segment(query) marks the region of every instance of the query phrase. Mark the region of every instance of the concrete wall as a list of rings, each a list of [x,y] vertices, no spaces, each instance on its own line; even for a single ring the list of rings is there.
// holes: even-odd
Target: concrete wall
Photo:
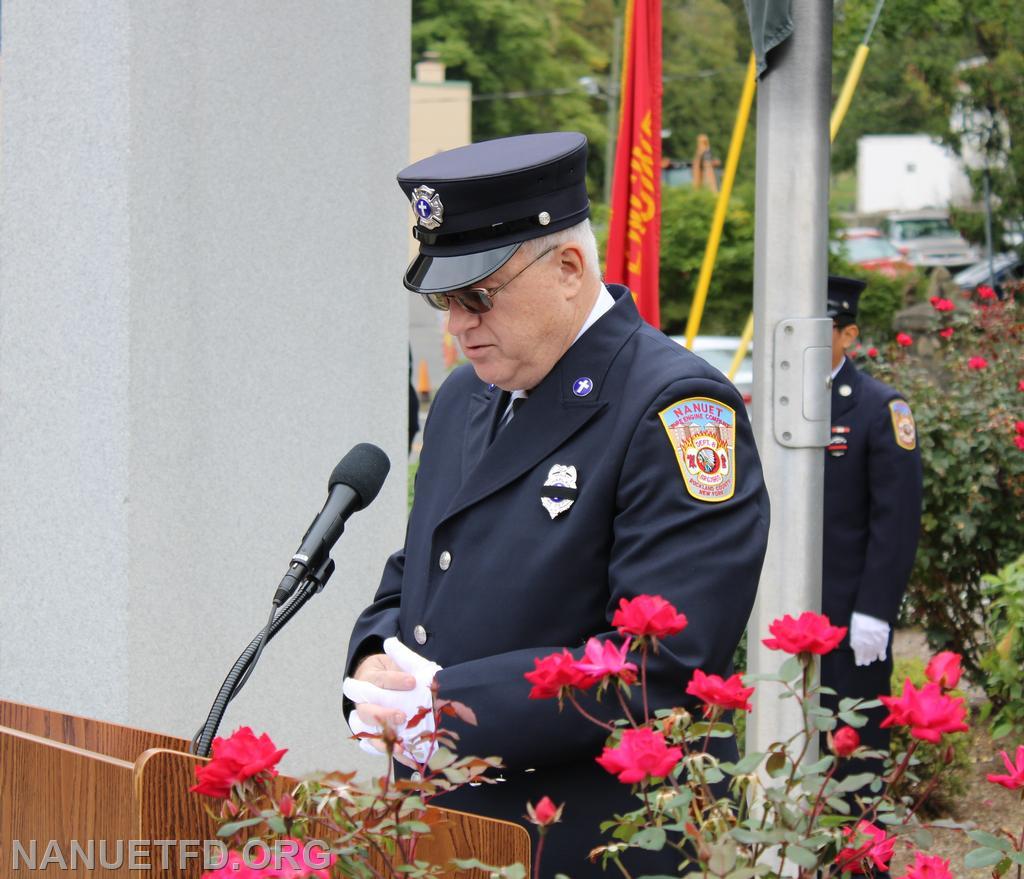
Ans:
[[[401,286],[410,211],[393,178],[408,151],[409,3],[324,0],[208,3],[147,0],[54,3],[4,2],[0,228],[0,696],[187,736],[200,724],[227,669],[266,617],[275,586],[326,494],[327,476],[356,441],[376,442],[392,457],[392,474],[374,506],[352,518],[334,553],[339,568],[325,591],[269,646],[245,691],[229,709],[224,729],[248,723],[291,749],[285,768],[293,772],[360,764],[340,717],[340,678],[351,622],[375,589],[385,556],[402,542],[406,506],[407,294]]]

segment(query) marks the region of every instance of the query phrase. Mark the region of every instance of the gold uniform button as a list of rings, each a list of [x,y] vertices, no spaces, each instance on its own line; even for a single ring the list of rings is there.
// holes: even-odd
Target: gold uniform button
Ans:
[[[452,557],[450,552],[446,550],[441,553],[439,559],[439,566],[442,571],[447,571],[451,565]]]
[[[415,641],[420,645],[426,644],[427,639],[427,633],[425,629],[422,625],[416,625],[414,628],[413,633]]]

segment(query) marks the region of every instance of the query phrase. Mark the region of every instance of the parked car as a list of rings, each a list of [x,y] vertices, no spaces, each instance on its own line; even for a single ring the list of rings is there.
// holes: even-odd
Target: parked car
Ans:
[[[1024,280],[1024,262],[1014,251],[1005,253],[993,255],[991,270],[988,260],[984,259],[957,273],[953,278],[954,283],[964,290],[973,291],[980,285],[987,285],[992,286],[992,276],[994,276],[995,286],[998,293],[1005,282]]]
[[[925,268],[944,267],[952,272],[970,265],[980,259],[977,249],[969,245],[950,223],[948,212],[941,210],[921,210],[917,211],[890,213],[884,222],[884,230],[892,244],[914,265]]]
[[[877,228],[863,227],[840,230],[837,239],[829,244],[834,254],[841,255],[849,262],[871,271],[877,272],[889,278],[894,278],[914,272],[914,267],[892,243]]]
[[[722,373],[727,376],[740,343],[740,336],[697,336],[694,340],[693,351]],[[753,374],[752,356],[749,350],[741,362],[733,383],[741,394],[744,402],[749,408],[752,400]],[[685,347],[685,335],[669,336],[674,341]]]

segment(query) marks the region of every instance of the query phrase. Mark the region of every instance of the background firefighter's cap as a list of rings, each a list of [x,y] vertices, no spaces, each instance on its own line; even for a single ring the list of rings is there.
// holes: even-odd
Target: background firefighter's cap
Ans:
[[[415,219],[413,234],[419,242],[419,254],[406,270],[404,285],[417,293],[443,292],[466,287],[487,277],[507,262],[523,242],[573,226],[589,216],[589,202],[586,190],[587,139],[579,132],[556,132],[518,136],[482,142],[445,151],[410,165],[399,173],[398,182],[411,204]]]
[[[828,283],[827,316],[831,317],[839,326],[843,326],[856,323],[859,298],[866,285],[865,281],[839,276],[829,276]]]

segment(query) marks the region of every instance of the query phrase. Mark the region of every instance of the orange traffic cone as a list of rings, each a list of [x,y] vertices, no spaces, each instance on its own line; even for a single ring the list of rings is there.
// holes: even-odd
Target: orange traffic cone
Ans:
[[[417,389],[421,402],[425,403],[429,403],[431,395],[431,388],[428,367],[425,359],[421,359],[419,366],[418,375]]]

